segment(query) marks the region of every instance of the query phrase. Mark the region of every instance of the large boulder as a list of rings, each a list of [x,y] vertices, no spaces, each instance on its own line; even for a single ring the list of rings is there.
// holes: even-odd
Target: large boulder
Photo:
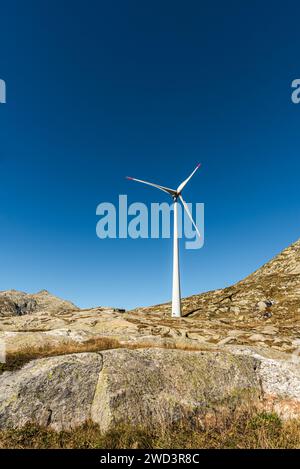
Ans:
[[[153,348],[135,350],[127,349],[114,349],[96,353],[79,353],[35,360],[27,364],[19,371],[3,373],[0,377],[0,428],[19,428],[29,422],[50,427],[56,430],[71,429],[89,421],[97,423],[102,431],[112,429],[119,424],[137,425],[164,428],[184,420],[185,424],[205,426],[213,423],[220,417],[228,416],[238,407],[252,405],[265,410],[278,412],[282,418],[300,417],[300,364],[265,357],[248,350],[242,350],[237,354],[227,352],[170,350]]]
[[[55,430],[68,429],[75,427],[89,420],[91,406],[102,363],[102,356],[96,353],[81,353],[34,360],[26,365],[21,370],[14,372],[6,372],[0,376],[0,428],[12,428],[21,427],[30,422],[45,426],[49,426]]]
[[[161,426],[166,427],[183,419],[192,423],[199,423],[217,413],[231,411],[245,399],[258,397],[261,390],[260,385],[256,372],[256,360],[251,357],[237,356],[225,353],[211,352],[192,352],[177,350],[151,349],[137,350],[120,349],[103,352],[103,364],[96,390],[91,413],[92,420],[97,423],[104,432],[117,424],[126,423],[137,425]]]
[[[268,359],[261,358],[259,364],[258,373],[264,398],[264,407],[268,410],[275,411],[284,419],[300,418],[300,361],[298,360],[291,361]]]

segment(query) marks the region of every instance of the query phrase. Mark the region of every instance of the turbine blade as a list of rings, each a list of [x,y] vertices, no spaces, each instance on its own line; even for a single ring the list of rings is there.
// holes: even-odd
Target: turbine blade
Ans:
[[[189,177],[180,184],[177,189],[177,193],[180,193],[192,177],[199,168],[201,165],[202,164],[198,164],[196,168],[194,170]]]
[[[159,189],[171,195],[171,196],[176,195],[176,190],[175,190],[162,186],[152,183],[145,181],[130,177],[127,176],[126,178],[130,180],[131,180],[145,184]]]
[[[179,195],[179,197],[189,218],[193,225],[199,237],[200,240],[201,238],[201,236],[197,226],[193,219],[188,207],[188,206],[181,195]]]

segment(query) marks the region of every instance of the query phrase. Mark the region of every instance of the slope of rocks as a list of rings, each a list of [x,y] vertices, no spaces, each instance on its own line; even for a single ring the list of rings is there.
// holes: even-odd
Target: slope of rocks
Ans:
[[[300,320],[300,239],[269,262],[243,280],[228,288],[216,290],[183,299],[183,312],[184,316],[214,319],[226,316],[227,319],[246,323],[271,318],[273,323],[282,321],[286,324],[290,324]],[[152,312],[169,312],[170,304],[148,308]]]

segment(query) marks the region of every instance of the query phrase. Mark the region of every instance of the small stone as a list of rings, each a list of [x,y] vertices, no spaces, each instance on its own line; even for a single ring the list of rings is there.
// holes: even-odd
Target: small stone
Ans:
[[[267,307],[265,301],[261,301],[257,303],[257,306],[260,312],[264,312],[265,311]]]
[[[268,319],[268,318],[272,317],[272,313],[270,311],[266,311],[263,316],[264,319]]]
[[[254,334],[250,336],[249,339],[250,341],[254,341],[257,342],[262,341],[262,343],[265,339],[265,337],[261,334]]]
[[[230,312],[236,315],[238,315],[240,312],[240,308],[237,306],[233,306],[230,308]]]
[[[203,342],[204,340],[205,342],[208,338],[196,332],[187,332],[187,336],[190,340],[191,339]]]
[[[223,339],[216,344],[219,345],[224,345],[228,343],[230,343],[234,341],[234,337],[227,337]]]
[[[264,334],[273,335],[277,333],[278,332],[278,328],[275,327],[271,325],[267,325],[269,326],[265,326],[262,330],[262,331]]]

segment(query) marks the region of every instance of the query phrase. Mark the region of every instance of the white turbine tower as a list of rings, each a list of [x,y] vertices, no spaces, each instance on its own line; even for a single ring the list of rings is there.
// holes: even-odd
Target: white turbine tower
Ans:
[[[141,183],[152,186],[165,192],[169,194],[173,198],[174,204],[174,208],[173,212],[174,216],[174,224],[173,247],[173,273],[172,296],[172,317],[181,317],[181,303],[180,280],[179,258],[178,243],[178,198],[181,201],[186,212],[194,227],[199,238],[201,237],[197,226],[193,219],[188,207],[181,194],[184,188],[201,165],[202,164],[198,164],[197,166],[187,179],[186,179],[180,184],[176,190],[152,183],[130,177],[126,178]]]

